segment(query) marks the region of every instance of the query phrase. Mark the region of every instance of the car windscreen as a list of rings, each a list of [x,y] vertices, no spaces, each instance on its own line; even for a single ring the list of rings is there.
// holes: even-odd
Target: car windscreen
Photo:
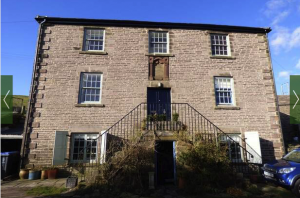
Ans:
[[[294,150],[292,151],[282,158],[285,160],[290,161],[291,161],[295,162],[300,163],[300,151],[296,150]]]

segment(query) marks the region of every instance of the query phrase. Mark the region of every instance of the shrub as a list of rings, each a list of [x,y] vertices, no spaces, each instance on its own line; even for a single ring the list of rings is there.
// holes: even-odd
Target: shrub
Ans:
[[[213,143],[198,142],[189,150],[180,154],[178,157],[178,169],[179,177],[183,178],[186,182],[186,190],[191,193],[215,192],[223,190],[233,184],[235,180],[234,181],[233,173],[230,166],[230,162],[226,153],[226,149],[222,150]]]
[[[253,184],[247,189],[248,192],[254,195],[262,195],[263,194],[262,190],[257,187],[257,185]]]
[[[102,174],[102,182],[106,183],[110,186],[120,189],[128,191],[139,189],[144,189],[148,188],[148,180],[149,178],[148,173],[154,171],[154,150],[152,144],[150,148],[143,145],[136,145],[130,144],[126,146],[120,151],[113,156],[107,163],[101,165],[100,170]]]
[[[234,197],[244,197],[245,195],[245,194],[241,189],[234,187],[228,187],[226,191],[228,195],[230,195]]]
[[[178,113],[174,113],[173,116],[173,121],[177,122],[179,118],[179,114]]]

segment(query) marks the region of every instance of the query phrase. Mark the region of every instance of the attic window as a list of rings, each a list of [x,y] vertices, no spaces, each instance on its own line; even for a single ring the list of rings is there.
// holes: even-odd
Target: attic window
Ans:
[[[85,29],[84,38],[84,48],[82,48],[86,51],[104,51],[104,43],[105,31],[102,29]]]
[[[166,54],[169,52],[169,41],[168,32],[154,31],[150,31],[149,34],[149,53]]]
[[[229,37],[227,34],[211,34],[211,41],[212,55],[215,56],[229,56],[232,54],[230,54]]]

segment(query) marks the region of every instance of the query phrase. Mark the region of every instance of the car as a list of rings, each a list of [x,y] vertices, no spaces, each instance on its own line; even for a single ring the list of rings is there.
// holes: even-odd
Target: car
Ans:
[[[262,168],[264,178],[268,181],[274,182],[274,183],[286,188],[290,189],[297,197],[300,197],[300,148],[293,150],[284,156],[282,159],[273,161],[268,163],[264,164]]]

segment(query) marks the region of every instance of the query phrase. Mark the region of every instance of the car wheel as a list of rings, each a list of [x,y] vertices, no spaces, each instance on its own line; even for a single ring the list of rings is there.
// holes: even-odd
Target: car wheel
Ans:
[[[293,189],[292,187],[292,192],[298,197],[300,197],[300,179],[298,179],[295,183]]]

